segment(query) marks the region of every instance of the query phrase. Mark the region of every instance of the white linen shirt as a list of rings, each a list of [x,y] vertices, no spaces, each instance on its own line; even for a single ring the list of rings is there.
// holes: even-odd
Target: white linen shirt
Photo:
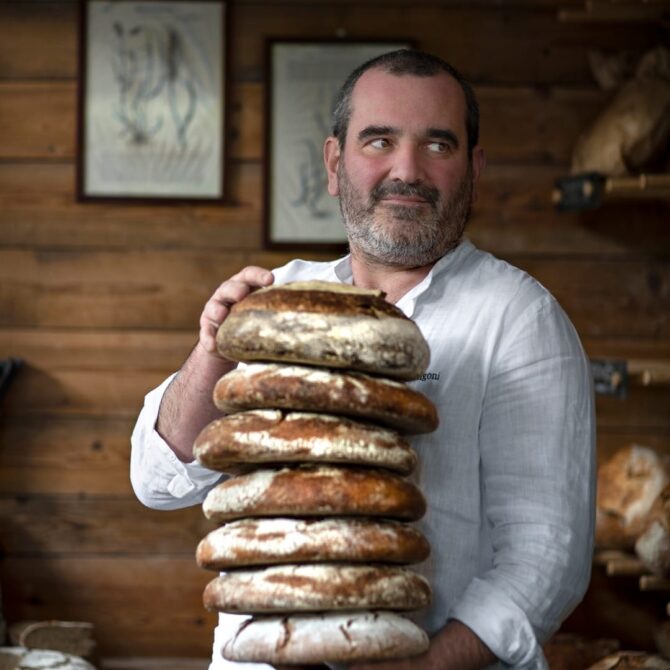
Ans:
[[[524,670],[548,668],[541,647],[583,596],[590,577],[595,489],[594,410],[590,369],[572,324],[549,292],[527,274],[464,241],[435,264],[428,276],[399,300],[397,306],[418,325],[431,347],[431,360],[427,373],[409,385],[429,397],[439,410],[440,426],[434,433],[410,437],[420,463],[411,477],[427,498],[427,514],[417,524],[433,547],[428,560],[413,568],[428,578],[434,592],[431,606],[411,617],[433,635],[450,619],[458,619],[475,632],[501,662],[491,667]],[[139,501],[152,508],[173,509],[199,503],[222,476],[197,464],[180,462],[154,429],[160,402],[169,380],[147,395],[132,438],[131,480]],[[274,272],[275,283],[311,279],[352,283],[350,259],[324,263],[296,260]],[[211,670],[228,668],[267,669],[269,665],[229,663],[220,657],[220,646],[239,626],[240,615],[219,615]]]

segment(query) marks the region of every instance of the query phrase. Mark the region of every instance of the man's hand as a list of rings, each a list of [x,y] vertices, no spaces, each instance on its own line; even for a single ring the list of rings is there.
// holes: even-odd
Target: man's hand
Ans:
[[[271,272],[263,268],[255,266],[248,266],[219,286],[205,305],[200,318],[200,326],[199,343],[208,354],[216,354],[216,334],[218,329],[230,312],[232,305],[240,301],[255,289],[273,284],[274,279]]]
[[[213,388],[220,377],[234,368],[236,364],[219,356],[216,350],[216,333],[219,326],[226,318],[233,304],[240,301],[255,289],[272,284],[274,279],[272,273],[260,267],[249,266],[221,284],[207,302],[200,318],[200,333],[198,343],[167,389],[162,400],[155,428],[181,461],[188,462],[193,461],[193,443],[200,431],[210,422],[221,415],[213,404],[212,397]]]

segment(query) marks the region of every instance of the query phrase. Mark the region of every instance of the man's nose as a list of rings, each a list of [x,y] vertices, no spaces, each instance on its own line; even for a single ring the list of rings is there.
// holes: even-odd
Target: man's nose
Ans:
[[[393,160],[389,174],[389,178],[409,183],[422,182],[424,177],[420,153],[417,147],[409,145],[397,147],[393,155]]]

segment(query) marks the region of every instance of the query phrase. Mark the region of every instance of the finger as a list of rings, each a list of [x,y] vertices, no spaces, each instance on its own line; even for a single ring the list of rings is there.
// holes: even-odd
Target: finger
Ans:
[[[230,278],[256,288],[267,286],[273,283],[274,278],[271,272],[264,268],[257,266],[247,266],[238,273]]]

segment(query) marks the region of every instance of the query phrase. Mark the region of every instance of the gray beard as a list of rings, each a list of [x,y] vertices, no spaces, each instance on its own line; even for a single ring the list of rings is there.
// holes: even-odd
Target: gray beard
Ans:
[[[385,265],[405,267],[420,267],[434,262],[459,244],[470,215],[473,183],[471,168],[467,172],[457,190],[447,202],[441,201],[437,190],[426,186],[391,182],[377,185],[365,203],[348,178],[341,162],[338,171],[338,181],[340,192],[340,207],[350,246],[370,259]],[[389,204],[378,206],[382,197],[391,193],[410,196],[419,194],[428,204],[420,207]]]

